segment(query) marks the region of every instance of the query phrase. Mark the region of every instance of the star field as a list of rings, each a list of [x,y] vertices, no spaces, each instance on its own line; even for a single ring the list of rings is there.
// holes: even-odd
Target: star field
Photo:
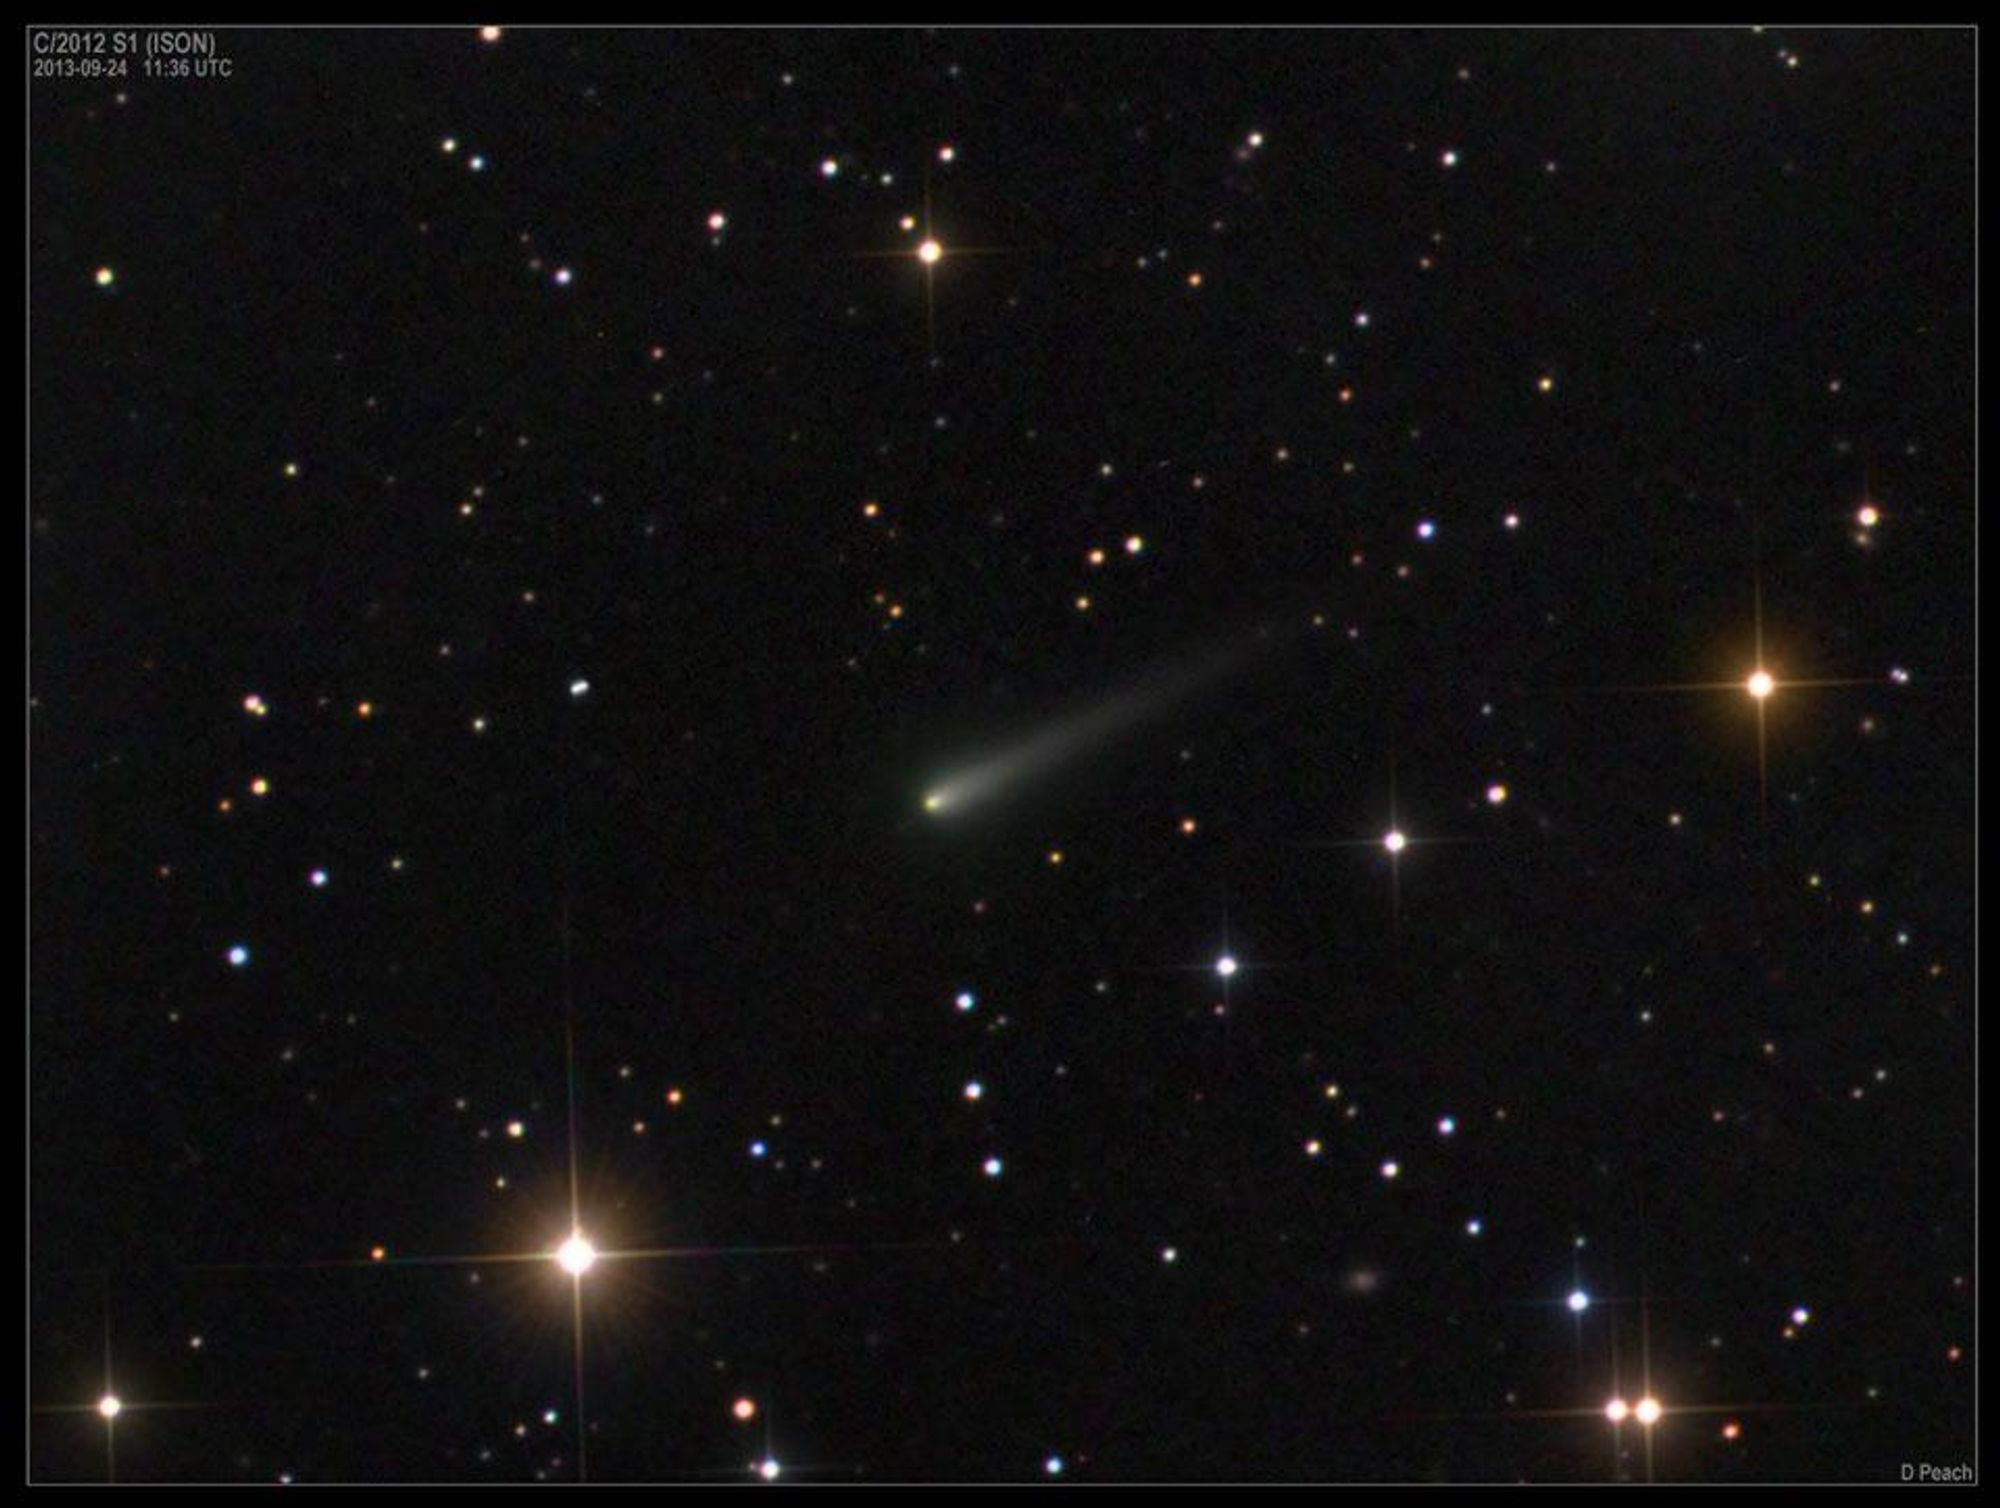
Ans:
[[[38,1482],[1877,1481],[1974,1462],[1973,33],[1969,30],[604,30],[492,27],[218,31],[228,76],[30,79],[28,1473]]]

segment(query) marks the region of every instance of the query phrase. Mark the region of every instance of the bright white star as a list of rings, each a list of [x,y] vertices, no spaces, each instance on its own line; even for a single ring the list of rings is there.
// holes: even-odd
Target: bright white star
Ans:
[[[558,1265],[573,1276],[580,1277],[594,1265],[598,1258],[598,1253],[592,1242],[580,1232],[573,1232],[556,1250],[554,1255]]]

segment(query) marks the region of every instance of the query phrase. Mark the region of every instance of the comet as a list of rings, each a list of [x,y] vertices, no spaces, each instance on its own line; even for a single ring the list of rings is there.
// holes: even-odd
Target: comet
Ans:
[[[1188,663],[1184,661],[1156,669],[1137,680],[1012,741],[940,778],[925,791],[921,804],[927,814],[941,820],[962,816],[1097,750],[1140,725],[1167,712],[1213,684],[1246,661],[1249,645],[1241,641]]]

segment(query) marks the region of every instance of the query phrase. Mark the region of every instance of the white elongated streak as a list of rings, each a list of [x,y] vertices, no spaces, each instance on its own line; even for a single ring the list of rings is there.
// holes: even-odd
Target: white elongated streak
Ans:
[[[1138,684],[1046,725],[951,773],[930,786],[923,799],[923,808],[938,819],[959,815],[1051,771],[1151,717],[1164,712],[1241,663],[1245,651],[1239,646],[1213,653],[1190,664],[1154,672]]]

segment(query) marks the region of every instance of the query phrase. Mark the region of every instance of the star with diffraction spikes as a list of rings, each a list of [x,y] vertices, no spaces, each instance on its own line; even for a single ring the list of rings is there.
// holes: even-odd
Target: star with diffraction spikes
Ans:
[[[1769,748],[1768,705],[1783,692],[1874,686],[1897,683],[1897,676],[1831,678],[1780,674],[1766,654],[1762,573],[1754,577],[1751,643],[1747,669],[1735,679],[1696,681],[1597,685],[1579,686],[1574,690],[1612,694],[1725,694],[1748,697],[1754,712],[1755,723],[1760,817],[1769,826]]]
[[[393,1269],[548,1264],[567,1278],[572,1400],[574,1406],[577,1480],[589,1480],[588,1421],[586,1409],[585,1284],[602,1284],[607,1265],[707,1258],[928,1250],[944,1244],[936,1241],[606,1247],[600,1244],[585,1217],[586,1199],[580,1169],[581,1132],[577,1056],[577,1007],[574,988],[573,931],[566,880],[560,918],[563,1007],[563,1065],[566,1099],[566,1175],[567,1217],[558,1234],[536,1247],[455,1254],[392,1254],[385,1245],[375,1244],[365,1256],[285,1262],[225,1262],[189,1264],[186,1270],[209,1272],[287,1272],[359,1267]],[[133,1404],[119,1402],[111,1394],[107,1353],[106,1403],[100,1406],[107,1423]]]
[[[132,1415],[216,1407],[211,1403],[195,1401],[129,1398],[120,1392],[115,1380],[117,1372],[114,1357],[109,1272],[100,1277],[103,1333],[103,1371],[101,1392],[93,1401],[64,1404],[32,1406],[31,1412],[38,1415],[95,1415],[103,1422],[105,1458],[105,1481],[117,1481],[116,1438],[120,1420]]]
[[[1001,247],[946,244],[934,226],[928,168],[926,168],[921,219],[905,216],[900,225],[902,232],[920,237],[914,247],[905,249],[861,251],[853,254],[860,259],[914,259],[921,268],[925,294],[927,352],[931,360],[936,360],[936,286],[938,270],[947,260],[1003,254],[1008,248]]]
[[[1476,838],[1441,835],[1412,836],[1404,827],[1398,809],[1396,774],[1392,761],[1389,781],[1388,826],[1379,836],[1365,838],[1292,840],[1292,846],[1307,848],[1358,848],[1379,850],[1387,855],[1391,896],[1392,935],[1401,940],[1401,868],[1404,854],[1412,849],[1479,842]],[[1497,805],[1505,799],[1504,787],[1493,787],[1501,793],[1497,799],[1489,792],[1489,803]]]

